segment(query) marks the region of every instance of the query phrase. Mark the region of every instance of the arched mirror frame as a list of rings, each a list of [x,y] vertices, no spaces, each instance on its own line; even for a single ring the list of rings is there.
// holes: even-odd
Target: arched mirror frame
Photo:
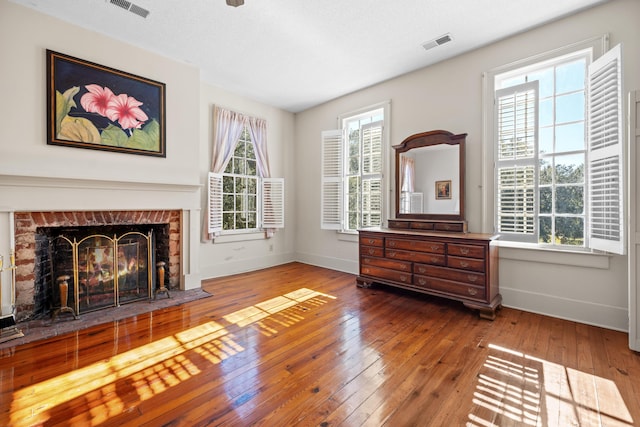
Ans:
[[[415,134],[408,137],[398,145],[393,146],[396,153],[395,160],[395,211],[396,219],[401,220],[421,220],[430,221],[437,220],[460,222],[465,222],[464,210],[465,202],[465,142],[467,134],[460,134],[456,135],[450,132],[441,130],[432,131]],[[455,214],[406,213],[400,213],[400,160],[401,154],[416,148],[435,146],[440,144],[455,145],[459,147],[459,213]]]

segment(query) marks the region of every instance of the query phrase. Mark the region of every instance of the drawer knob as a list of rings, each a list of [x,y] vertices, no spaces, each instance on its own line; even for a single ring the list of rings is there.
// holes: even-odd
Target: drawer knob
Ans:
[[[461,254],[467,255],[469,253],[469,249],[467,248],[461,248],[460,250]]]
[[[391,252],[387,252],[387,256],[390,258],[395,258],[396,256],[396,252],[394,251],[389,251]]]
[[[426,280],[421,278],[421,279],[418,280],[419,284],[422,285],[426,285],[427,283],[427,281]]]
[[[434,250],[438,250],[439,248],[439,246],[437,245],[431,245],[431,249]]]
[[[372,244],[376,241],[373,239],[368,239],[368,243],[371,244]]]
[[[432,263],[436,263],[438,262],[438,258],[434,257],[431,257],[431,261]]]
[[[426,268],[422,267],[420,267],[418,268],[419,272],[420,273],[424,273],[426,272]]]
[[[407,277],[405,276],[400,276],[400,280],[403,282],[406,282],[407,281]]]
[[[375,253],[375,250],[373,249],[369,249],[368,252],[371,256],[372,255]]]
[[[477,290],[472,288],[468,288],[468,293],[471,295],[475,295],[477,294]]]
[[[469,263],[464,261],[463,261],[460,263],[461,267],[468,267],[469,265]]]
[[[476,282],[478,278],[477,277],[477,276],[468,275],[468,280],[471,282]]]
[[[394,247],[396,243],[394,241],[390,241],[389,244],[389,246]]]

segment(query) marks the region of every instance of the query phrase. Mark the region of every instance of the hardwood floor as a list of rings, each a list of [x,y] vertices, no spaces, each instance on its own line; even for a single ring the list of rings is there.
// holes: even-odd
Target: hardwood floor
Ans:
[[[202,426],[215,425],[238,426],[527,426],[640,426],[640,355],[627,349],[627,334],[505,308],[500,310],[494,322],[483,320],[459,303],[382,287],[357,289],[354,275],[295,263],[256,272],[206,281],[202,286],[215,296],[77,332],[3,350],[0,368],[0,425],[23,426],[87,425],[92,426]]]

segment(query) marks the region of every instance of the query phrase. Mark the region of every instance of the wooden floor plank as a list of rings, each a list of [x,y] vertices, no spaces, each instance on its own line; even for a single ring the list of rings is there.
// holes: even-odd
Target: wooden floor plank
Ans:
[[[380,286],[364,289],[356,287],[354,275],[293,262],[282,266],[202,282],[211,297],[3,350],[0,368],[0,425],[175,426],[290,426],[522,426],[602,425],[627,427],[640,425],[640,355],[628,349],[627,334],[511,309],[500,309],[494,322],[480,319],[477,314],[456,302]]]

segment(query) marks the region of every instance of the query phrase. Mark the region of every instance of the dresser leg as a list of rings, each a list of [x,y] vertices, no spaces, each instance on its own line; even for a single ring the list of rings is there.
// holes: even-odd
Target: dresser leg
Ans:
[[[369,288],[372,286],[373,282],[373,281],[365,279],[361,277],[357,277],[356,279],[356,283],[357,287],[364,288]]]
[[[474,310],[478,310],[480,318],[490,320],[494,320],[496,316],[496,310],[501,307],[502,298],[499,293],[491,302],[490,304],[478,304],[470,302],[463,302],[464,305],[469,308]]]

